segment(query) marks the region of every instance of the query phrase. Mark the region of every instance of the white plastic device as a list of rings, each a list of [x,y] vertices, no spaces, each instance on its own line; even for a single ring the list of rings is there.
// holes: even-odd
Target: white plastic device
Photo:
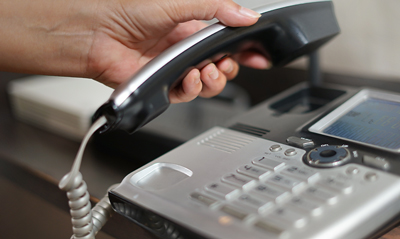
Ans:
[[[71,139],[81,141],[92,123],[91,119],[97,108],[107,100],[113,91],[113,89],[91,79],[70,77],[48,76],[31,76],[11,81],[8,90],[10,97],[12,110],[17,119],[36,126],[50,131]]]

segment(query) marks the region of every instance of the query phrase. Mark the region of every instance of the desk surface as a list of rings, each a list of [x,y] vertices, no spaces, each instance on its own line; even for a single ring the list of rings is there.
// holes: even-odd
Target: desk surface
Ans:
[[[80,143],[66,139],[15,120],[12,116],[6,93],[6,85],[9,80],[21,77],[21,75],[0,72],[0,175],[7,178],[63,210],[68,211],[67,200],[64,192],[60,191],[57,186],[58,181],[69,171]],[[90,142],[84,156],[81,171],[88,185],[90,193],[94,200],[103,196],[110,185],[120,182],[126,174],[141,166],[143,161],[138,162],[133,159],[129,160],[121,156],[109,154],[99,150]],[[270,91],[264,98],[274,94],[288,87],[306,79],[306,75],[303,71],[291,70],[266,73],[255,72],[253,77],[249,77],[250,73],[246,72],[238,78],[239,83],[256,81],[260,78],[266,78],[270,81],[279,81],[284,82],[274,89],[268,86]],[[103,230],[113,237],[120,239],[129,238],[133,235],[137,238],[154,238],[151,234],[116,214],[106,225]],[[384,85],[372,80],[363,80],[353,77],[348,78],[336,76],[327,76],[326,81],[331,82],[356,85],[368,85],[400,92],[400,83],[388,83]],[[400,228],[395,224],[390,227],[390,231],[381,237],[387,239],[400,238]],[[262,98],[254,98],[253,102],[258,103]],[[292,82],[287,81],[287,77],[297,79]]]

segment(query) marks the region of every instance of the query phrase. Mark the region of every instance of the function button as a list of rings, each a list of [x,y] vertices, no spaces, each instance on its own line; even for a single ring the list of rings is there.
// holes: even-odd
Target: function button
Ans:
[[[242,205],[260,214],[264,212],[265,212],[265,210],[272,207],[273,206],[273,202],[268,200],[263,200],[247,194],[243,194],[237,198],[237,201],[239,205]]]
[[[273,145],[268,149],[272,152],[277,152],[282,150],[281,146],[276,144],[277,145]]]
[[[301,195],[310,199],[311,200],[317,201],[322,203],[331,205],[336,204],[338,200],[338,196],[335,194],[324,191],[321,189],[317,187],[310,187],[306,189]]]
[[[290,193],[288,191],[271,187],[270,185],[264,184],[260,184],[258,185],[249,192],[255,193],[258,195],[269,198],[273,200],[277,203],[281,203],[286,200],[290,197]]]
[[[276,238],[281,239],[285,239],[289,237],[289,233],[283,229],[269,222],[265,221],[258,221],[253,225],[256,227],[260,229],[261,229],[268,234],[269,234]]]
[[[354,166],[351,166],[346,169],[346,174],[351,175],[355,175],[359,173],[360,172],[358,168]]]
[[[233,173],[229,174],[228,174],[222,177],[222,181],[241,188],[246,188],[251,186],[254,185],[255,181],[252,179]]]
[[[257,158],[252,161],[253,163],[253,164],[264,167],[265,168],[275,171],[281,168],[285,165],[285,163],[276,161],[271,159],[269,159],[265,157],[260,157],[258,158]]]
[[[322,206],[316,203],[303,198],[298,197],[294,197],[289,201],[287,205],[292,206],[294,210],[295,209],[308,215],[317,216],[321,215],[323,211]]]
[[[233,188],[223,184],[224,183],[213,183],[207,186],[206,185],[206,190],[216,195],[228,200],[233,198],[234,197],[239,194],[239,190],[235,188]]]
[[[378,175],[376,173],[372,172],[368,172],[367,174],[366,172],[365,178],[366,180],[372,182],[377,180],[378,179]]]
[[[318,180],[318,184],[322,186],[327,189],[335,191],[341,193],[348,194],[352,192],[353,190],[353,185],[345,181],[335,178],[329,177],[331,178],[326,178],[319,181]]]
[[[244,220],[248,215],[248,214],[239,209],[236,208],[230,205],[225,205],[220,208],[221,211],[226,213],[231,216],[240,220]]]
[[[288,149],[283,153],[287,156],[293,156],[297,154],[296,150],[292,148]]]
[[[388,161],[387,161],[383,158],[379,157],[375,157],[364,155],[363,158],[363,162],[367,165],[377,168],[384,169],[389,169],[390,165]]]
[[[259,168],[252,165],[244,165],[237,169],[238,173],[254,178],[259,179],[272,172]]]
[[[313,170],[308,168],[302,167],[293,166],[289,166],[287,167],[281,171],[282,174],[286,174],[286,175],[301,179],[305,181],[311,182],[316,180],[320,177],[320,173],[316,172]]]
[[[295,136],[291,136],[286,139],[286,142],[291,145],[303,148],[313,147],[315,145],[313,141],[309,139],[296,137]]]
[[[281,175],[279,175],[277,174],[267,179],[266,183],[270,183],[282,188],[284,188],[292,191],[293,192],[297,192],[301,190],[305,187],[306,184],[304,182]]]
[[[307,221],[306,216],[303,215],[288,208],[277,208],[267,215],[268,220],[276,221],[280,224],[285,224],[291,227],[300,228],[304,227],[307,223]]]
[[[190,194],[190,197],[200,202],[205,205],[210,207],[218,202],[219,201],[203,194],[196,192],[194,192]]]

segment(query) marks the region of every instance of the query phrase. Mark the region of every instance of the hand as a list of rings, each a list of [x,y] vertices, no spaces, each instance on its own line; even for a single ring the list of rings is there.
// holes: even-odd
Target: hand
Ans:
[[[260,15],[252,11],[241,7],[230,0],[82,0],[78,1],[30,0],[3,0],[4,10],[0,10],[0,22],[2,26],[10,26],[7,32],[7,27],[0,30],[1,35],[10,37],[0,40],[0,52],[6,52],[0,59],[0,69],[31,73],[87,77],[95,79],[109,86],[114,87],[127,80],[144,65],[168,47],[204,27],[204,23],[194,20],[209,20],[216,18],[228,26],[247,26],[255,23]],[[210,97],[219,93],[225,85],[226,81],[235,77],[239,68],[238,63],[229,57],[215,64],[210,64],[199,70],[195,69],[189,72],[179,87],[174,89],[170,93],[170,102],[175,103],[189,101],[197,96]],[[235,58],[240,63],[257,68],[268,68],[268,61],[259,55],[243,52]],[[17,22],[15,16],[21,17]]]
[[[167,1],[150,0],[142,1],[133,1],[123,1],[102,15],[101,25],[97,27],[90,57],[90,68],[101,73],[94,78],[108,85],[115,86],[127,79],[145,64],[168,47],[206,26],[206,24],[198,21],[189,21],[194,19],[209,20],[215,17],[225,24],[231,26],[246,26],[255,23],[260,15],[243,8],[229,0],[221,1],[200,0],[192,1],[183,0]],[[239,67],[236,62],[229,58],[215,64],[210,64],[200,70],[195,69],[188,73],[181,85],[170,92],[170,102],[175,103],[189,101],[199,95],[203,97],[210,97],[216,95],[224,88],[226,81],[233,78],[237,75]],[[265,59],[261,58],[256,66],[263,68],[268,64]],[[258,56],[248,54],[244,57],[249,62]]]

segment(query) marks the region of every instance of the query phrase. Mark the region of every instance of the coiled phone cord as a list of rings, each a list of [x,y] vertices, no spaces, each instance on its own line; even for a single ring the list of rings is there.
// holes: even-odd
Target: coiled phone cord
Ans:
[[[71,239],[94,239],[96,234],[106,222],[113,212],[107,195],[100,200],[92,210],[91,208],[90,197],[88,192],[86,183],[83,179],[82,175],[79,171],[84,150],[91,136],[101,127],[107,122],[106,118],[102,116],[92,125],[83,140],[74,161],[71,171],[62,178],[59,184],[59,188],[67,192],[67,196],[69,200],[70,213],[72,218],[73,234]]]

